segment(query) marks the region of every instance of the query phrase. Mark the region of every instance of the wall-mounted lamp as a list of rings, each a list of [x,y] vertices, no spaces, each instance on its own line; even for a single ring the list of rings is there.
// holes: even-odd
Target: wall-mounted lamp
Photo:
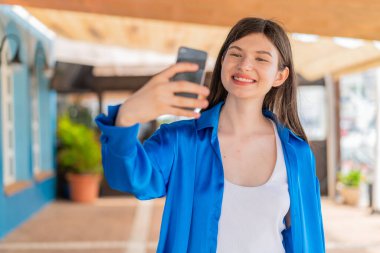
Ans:
[[[20,41],[18,37],[14,34],[4,34],[6,35],[2,38],[0,48],[0,55],[2,55],[3,49],[6,41],[8,40],[12,40],[16,42],[16,51],[12,58],[8,61],[8,64],[14,67],[19,66],[23,63],[21,62],[20,57]],[[1,64],[1,60],[0,58],[0,62]]]

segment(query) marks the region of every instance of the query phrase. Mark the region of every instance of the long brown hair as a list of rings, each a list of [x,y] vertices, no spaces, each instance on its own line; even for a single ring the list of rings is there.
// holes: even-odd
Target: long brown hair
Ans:
[[[248,17],[240,20],[232,27],[218,55],[215,65],[210,84],[210,95],[208,96],[209,106],[205,110],[209,109],[221,101],[225,101],[227,96],[227,92],[222,84],[221,77],[222,60],[230,44],[238,40],[243,37],[253,33],[260,33],[265,35],[273,44],[279,52],[280,56],[278,68],[281,70],[288,66],[289,69],[289,76],[283,84],[277,87],[272,87],[266,95],[263,102],[263,109],[267,109],[275,113],[280,123],[291,130],[297,135],[306,141],[308,141],[298,116],[297,105],[297,97],[296,93],[297,89],[296,78],[292,56],[292,52],[290,42],[284,29],[278,24],[273,21],[259,18]]]

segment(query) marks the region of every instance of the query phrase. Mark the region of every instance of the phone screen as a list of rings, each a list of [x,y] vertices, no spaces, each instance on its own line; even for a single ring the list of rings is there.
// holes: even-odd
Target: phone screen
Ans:
[[[202,85],[204,84],[205,70],[206,63],[207,57],[207,52],[190,48],[184,47],[180,47],[178,51],[177,62],[189,62],[197,64],[199,68],[196,72],[185,72],[176,74],[172,79],[173,81],[184,80],[188,81]],[[175,93],[175,95],[193,98],[197,98],[197,95],[192,93]]]

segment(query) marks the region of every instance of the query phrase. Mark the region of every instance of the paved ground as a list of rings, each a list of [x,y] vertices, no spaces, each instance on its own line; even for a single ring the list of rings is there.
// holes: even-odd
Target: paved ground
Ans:
[[[164,204],[163,200],[146,201],[141,202],[131,198],[102,198],[92,205],[83,205],[65,201],[57,201],[46,207],[34,217],[10,234],[0,242],[0,253],[34,253],[38,252],[47,253],[136,253],[154,253],[156,248],[162,211]],[[369,209],[355,208],[336,204],[323,198],[322,204],[328,253],[380,253],[380,215],[370,215]]]

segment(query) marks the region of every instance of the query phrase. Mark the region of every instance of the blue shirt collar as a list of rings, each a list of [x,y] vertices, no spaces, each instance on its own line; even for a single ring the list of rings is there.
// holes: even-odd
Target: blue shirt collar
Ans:
[[[215,129],[218,127],[219,118],[221,109],[224,104],[224,101],[222,101],[220,102],[209,109],[203,112],[198,120],[196,120],[196,124],[197,130],[200,130],[205,128],[212,127]]]
[[[215,137],[217,133],[219,118],[221,109],[224,104],[224,101],[222,101],[217,104],[211,108],[207,110],[202,113],[200,118],[196,120],[196,126],[197,130],[199,130],[210,127],[213,128],[212,132],[212,136]],[[290,130],[282,125],[278,120],[276,115],[272,112],[269,110],[265,109],[264,111],[263,109],[263,114],[268,118],[269,118],[275,122],[280,138],[288,142],[289,138],[290,135],[297,139],[301,141],[305,141],[300,137],[298,136]]]

